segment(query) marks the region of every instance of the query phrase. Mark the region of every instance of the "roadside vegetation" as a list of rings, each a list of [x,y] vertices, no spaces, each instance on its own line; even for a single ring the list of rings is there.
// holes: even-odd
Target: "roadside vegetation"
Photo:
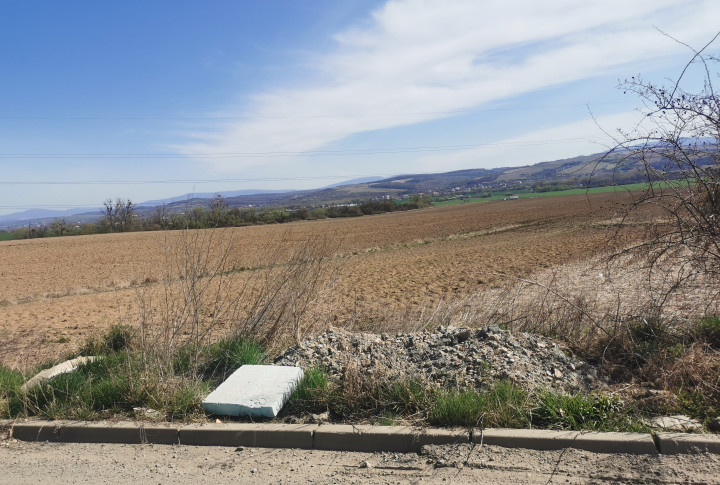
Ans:
[[[241,365],[268,363],[268,356],[260,344],[241,337],[226,338],[201,348],[178,347],[164,366],[147,365],[156,358],[139,344],[137,331],[124,327],[115,327],[100,340],[88,342],[83,352],[101,357],[79,369],[26,390],[20,389],[25,377],[19,372],[0,368],[0,418],[36,416],[48,419],[75,419],[92,420],[115,417],[146,418],[187,421],[207,419],[200,405],[202,398]],[[390,424],[406,423],[455,427],[496,427],[643,431],[647,429],[635,408],[614,398],[594,394],[569,396],[550,391],[530,393],[513,384],[501,381],[484,389],[444,389],[410,378],[400,380],[366,379],[357,370],[348,372],[339,380],[333,380],[320,368],[311,368],[283,410],[280,419],[290,416],[303,417],[325,413],[328,420]]]

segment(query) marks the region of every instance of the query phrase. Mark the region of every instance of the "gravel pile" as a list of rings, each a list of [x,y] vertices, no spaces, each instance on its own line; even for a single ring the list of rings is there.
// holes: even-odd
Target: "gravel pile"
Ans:
[[[418,377],[441,386],[467,386],[479,389],[497,380],[508,379],[528,390],[548,388],[569,392],[602,388],[604,384],[593,367],[567,353],[553,340],[535,335],[523,333],[511,333],[496,326],[490,326],[482,329],[472,329],[441,327],[429,332],[390,334],[363,334],[331,329],[287,350],[275,363],[279,365],[296,365],[304,368],[323,366],[333,377],[341,377],[347,367],[354,367],[363,375],[370,377],[394,378],[407,376]]]

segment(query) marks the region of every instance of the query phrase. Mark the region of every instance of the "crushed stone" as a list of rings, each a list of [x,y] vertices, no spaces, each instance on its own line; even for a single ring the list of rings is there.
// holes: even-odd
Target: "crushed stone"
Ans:
[[[346,371],[353,367],[366,377],[395,378],[413,377],[444,387],[454,386],[481,389],[499,380],[509,380],[530,391],[540,388],[548,388],[570,393],[605,388],[605,384],[594,367],[574,357],[556,342],[551,339],[532,334],[510,332],[493,325],[479,329],[439,327],[433,330],[410,333],[386,334],[357,333],[332,328],[289,349],[274,361],[279,365],[292,365],[306,368],[323,367],[331,377],[342,378]]]

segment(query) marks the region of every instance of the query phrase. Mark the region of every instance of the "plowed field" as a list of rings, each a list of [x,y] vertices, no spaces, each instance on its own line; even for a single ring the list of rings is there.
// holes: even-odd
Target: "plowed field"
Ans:
[[[309,221],[280,225],[255,226],[193,233],[213,253],[232,245],[228,267],[243,270],[231,276],[239,280],[291,259],[296,248],[323,241],[324,255],[339,262],[333,301],[328,308],[334,325],[361,328],[383,324],[390,330],[412,327],[412,322],[398,320],[398,315],[410,316],[447,298],[460,298],[501,282],[500,273],[523,277],[552,266],[590,257],[605,249],[610,234],[607,222],[613,218],[626,194],[601,194],[465,204],[358,218]],[[156,287],[168,270],[170,252],[176,254],[186,234],[182,232],[147,232],[0,242],[0,362],[19,368],[61,355],[79,346],[87,337],[119,322],[134,323],[139,290]]]

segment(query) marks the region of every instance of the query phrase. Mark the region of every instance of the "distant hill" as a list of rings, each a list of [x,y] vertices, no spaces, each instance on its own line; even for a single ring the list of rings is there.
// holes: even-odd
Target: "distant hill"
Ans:
[[[75,208],[73,209],[61,210],[31,209],[6,215],[0,215],[0,226],[7,226],[11,225],[15,226],[30,223],[43,224],[47,221],[51,221],[58,218],[69,218],[81,213],[89,214],[92,213],[99,216],[100,212],[100,208]]]
[[[219,195],[225,198],[248,195],[269,194],[276,194],[290,192],[287,190],[250,190],[220,191],[214,192],[188,193],[180,196],[176,196],[165,199],[160,199],[147,201],[137,204],[137,207],[146,207],[144,206],[155,207],[164,204],[183,203],[189,200],[204,199],[212,199]]]
[[[442,173],[420,174],[404,174],[387,178],[373,177],[349,180],[318,189],[293,191],[255,190],[227,191],[187,194],[162,200],[152,200],[137,204],[138,215],[149,215],[164,204],[170,212],[183,212],[195,206],[206,206],[219,193],[230,207],[257,207],[280,206],[291,207],[331,205],[378,198],[397,198],[416,193],[442,193],[467,190],[494,190],[512,186],[539,187],[545,184],[561,184],[571,187],[586,187],[634,183],[646,180],[642,162],[629,151],[619,151],[602,159],[603,153],[545,162],[525,166],[487,169],[468,169]],[[24,225],[29,222],[40,223],[59,217],[66,217],[69,222],[97,220],[101,216],[100,206],[95,209],[78,209],[63,211],[51,211],[31,210],[0,217],[0,227]],[[698,156],[695,162],[700,165],[713,164],[717,156],[717,146],[709,144],[703,156]],[[674,171],[667,160],[659,156],[649,162],[657,170],[668,172]]]

